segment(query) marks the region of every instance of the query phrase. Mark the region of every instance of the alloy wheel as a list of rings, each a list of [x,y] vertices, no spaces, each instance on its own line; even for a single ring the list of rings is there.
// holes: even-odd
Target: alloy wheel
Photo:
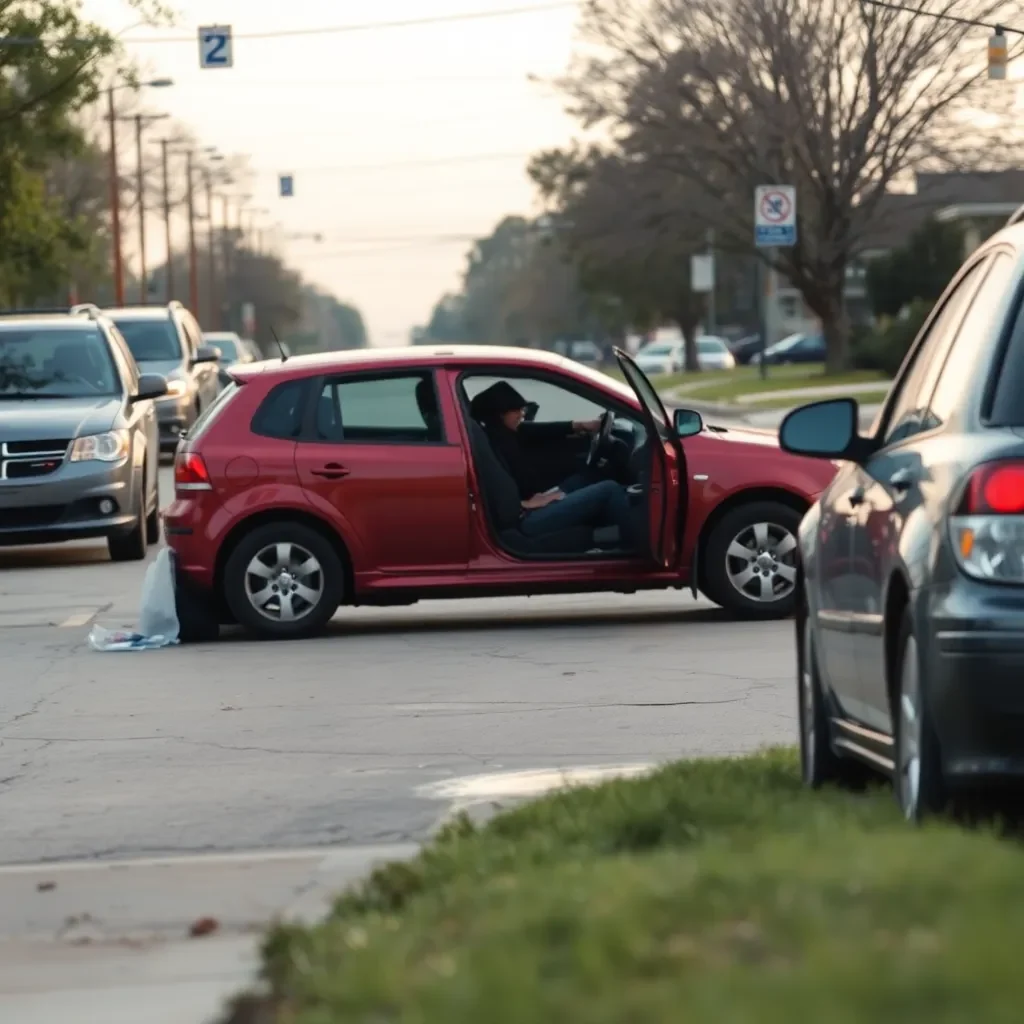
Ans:
[[[796,587],[797,573],[796,561],[797,543],[796,537],[789,529],[776,523],[758,522],[745,527],[731,541],[726,550],[726,574],[731,585],[749,600],[767,604],[783,600],[792,594]]]
[[[294,622],[307,616],[318,606],[323,596],[325,583],[323,569],[318,559],[304,547],[293,542],[280,542],[263,547],[248,563],[245,574],[245,595],[252,608],[261,616],[274,622]]]

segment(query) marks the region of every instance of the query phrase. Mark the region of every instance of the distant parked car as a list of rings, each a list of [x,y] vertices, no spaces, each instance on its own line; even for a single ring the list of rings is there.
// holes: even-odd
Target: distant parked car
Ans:
[[[568,357],[584,365],[594,368],[600,367],[603,361],[603,356],[601,350],[597,344],[589,340],[573,341],[569,347]]]
[[[148,546],[159,539],[159,431],[154,403],[168,391],[162,375],[140,372],[123,338],[109,320],[84,307],[81,314],[0,315],[0,545],[32,544],[105,537],[113,561],[144,560]]]
[[[758,333],[744,336],[734,341],[728,342],[730,350],[738,365],[748,365],[761,351],[761,337]]]
[[[220,356],[216,348],[205,343],[199,326],[192,314],[178,301],[164,306],[142,306],[106,310],[105,315],[113,319],[142,371],[162,374],[168,380],[167,394],[157,404],[162,450],[174,451],[180,438],[212,403],[221,389],[217,368]]]
[[[781,365],[825,362],[826,350],[823,335],[796,333],[765,349],[764,360],[767,365]],[[761,357],[759,352],[750,360],[753,365],[760,365]]]
[[[651,375],[662,375],[679,372],[683,369],[685,362],[685,353],[682,339],[675,341],[654,341],[643,346],[635,356],[636,365],[646,374]]]
[[[697,339],[697,348],[698,364],[702,370],[726,370],[735,368],[737,362],[729,349],[725,339],[717,336],[705,335]]]
[[[257,360],[251,349],[243,343],[242,339],[235,332],[204,332],[203,336],[205,343],[217,349],[220,354],[218,374],[221,385],[226,386],[231,379],[227,369],[232,365],[249,363]]]

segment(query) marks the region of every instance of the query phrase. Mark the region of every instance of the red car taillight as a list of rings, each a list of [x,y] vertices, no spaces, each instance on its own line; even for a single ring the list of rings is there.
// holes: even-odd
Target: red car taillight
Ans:
[[[174,482],[176,491],[208,491],[213,489],[208,470],[201,455],[192,451],[176,454],[175,463]]]
[[[1024,584],[1024,460],[1008,460],[985,464],[976,468],[968,479],[950,521],[954,553],[962,571],[977,579],[994,582]]]

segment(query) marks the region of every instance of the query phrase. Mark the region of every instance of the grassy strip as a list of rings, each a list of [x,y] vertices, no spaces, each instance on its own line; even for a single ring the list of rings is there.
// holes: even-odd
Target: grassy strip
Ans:
[[[724,378],[716,374],[713,380],[711,373],[683,393],[686,396],[705,401],[735,401],[738,397],[764,392],[822,387],[834,387],[876,381],[884,382],[884,376],[876,371],[852,371],[840,374],[825,375],[820,364],[802,364],[797,366],[769,367],[767,378],[762,380],[756,367],[739,367]]]
[[[743,404],[742,409],[752,411],[775,409],[788,409],[804,402],[820,401],[811,395],[802,400],[798,395],[785,398],[780,397],[761,400],[756,400]],[[883,387],[876,390],[858,392],[850,396],[856,399],[861,407],[872,405],[881,404],[888,393],[888,387]]]
[[[557,794],[500,816],[481,829],[459,821],[410,863],[388,866],[339,900],[332,916],[316,928],[280,927],[266,941],[264,956],[271,996],[238,1002],[231,1024],[347,1024],[357,1022],[529,1024],[791,1024],[796,1021],[836,1024],[1007,1024],[1020,1020],[1024,985],[1017,949],[1024,934],[1024,865],[1015,844],[943,823],[914,831],[899,820],[887,787],[860,795],[802,790],[793,753],[777,751],[743,759],[678,763],[646,778]]]

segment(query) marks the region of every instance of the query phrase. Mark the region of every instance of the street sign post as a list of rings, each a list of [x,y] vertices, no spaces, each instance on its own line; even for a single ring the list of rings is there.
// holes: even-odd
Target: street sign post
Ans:
[[[220,68],[231,68],[233,63],[232,30],[231,26],[203,26],[198,29],[199,53],[199,61],[201,69]]]
[[[690,288],[693,293],[710,293],[714,291],[715,268],[714,254],[704,253],[706,254],[692,254],[691,259],[691,279]]]
[[[281,174],[279,177],[279,195],[282,197],[294,197],[294,176],[290,174]]]
[[[797,238],[797,203],[796,190],[793,186],[781,185],[763,185],[755,187],[754,202],[754,240],[757,248],[779,248],[795,246]],[[757,271],[757,295],[760,324],[760,376],[764,378],[768,375],[765,351],[767,346],[766,283],[763,261],[759,258],[756,263]]]

